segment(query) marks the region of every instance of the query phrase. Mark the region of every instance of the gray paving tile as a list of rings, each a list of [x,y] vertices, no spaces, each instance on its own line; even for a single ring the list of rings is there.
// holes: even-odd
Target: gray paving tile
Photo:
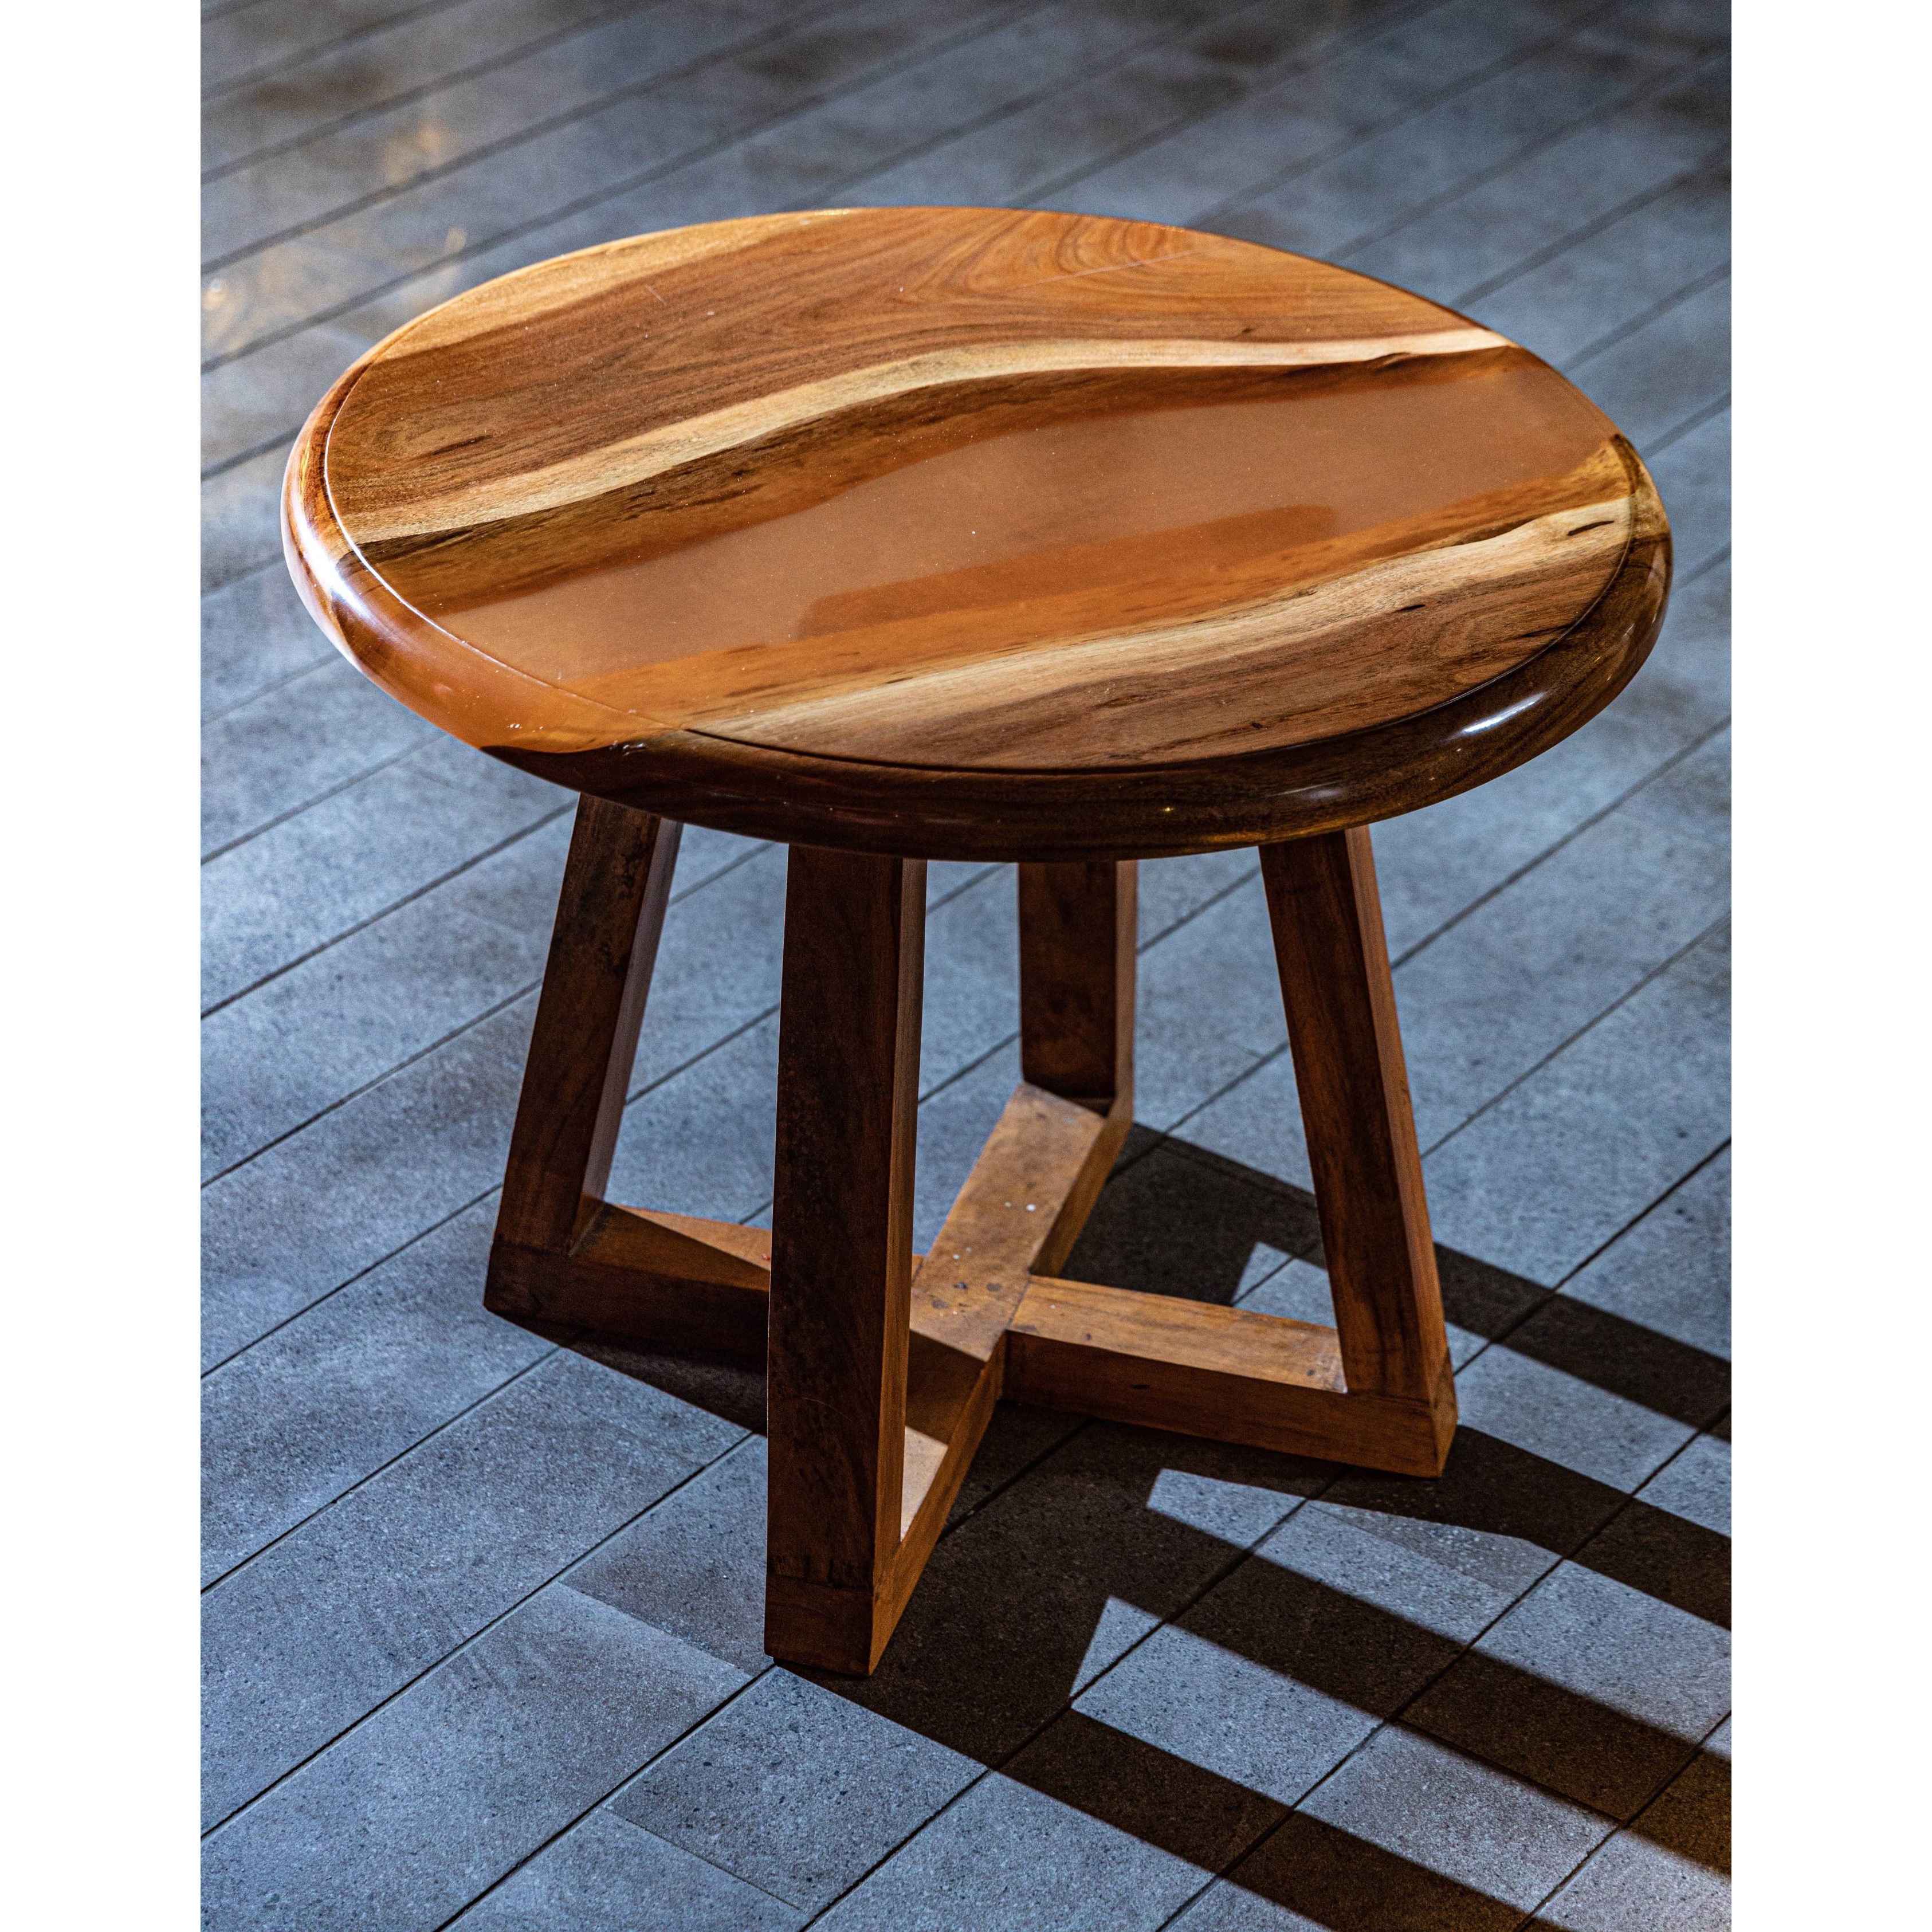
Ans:
[[[267,447],[286,451],[308,412],[342,373],[386,332],[353,314],[314,323],[295,334],[204,372],[200,380],[202,460],[206,470],[236,463],[247,453]],[[219,299],[226,297],[226,276],[219,273],[208,284]]]
[[[1017,1042],[1006,1046],[965,1075],[930,1095],[920,1106],[915,1172],[914,1246],[922,1252],[934,1239],[1019,1079],[1019,1054]]]
[[[1240,1078],[1287,1037],[1279,976],[1275,964],[1265,900],[1258,874],[1148,949],[1140,960],[1136,1034],[1136,1108],[1137,1118],[1154,1127],[1166,1127],[1191,1112],[1219,1088]]]
[[[1652,1928],[1669,1927],[1672,1932],[1728,1932],[1732,1922],[1730,1898],[1730,1780],[1727,1761],[1707,1748],[1658,1796],[1632,1826],[1612,1836],[1538,1915],[1533,1924],[1568,1932],[1652,1932]]]
[[[509,68],[442,85],[425,96],[370,112],[308,140],[296,158],[276,155],[237,168],[206,185],[202,203],[204,260],[251,250],[291,229],[319,223],[370,194],[372,182],[391,192],[417,178],[444,172],[625,86],[638,85],[780,23],[784,10],[772,0],[758,4],[686,0],[686,4],[632,9],[530,53]],[[559,8],[550,24],[560,27],[592,11],[590,0]]]
[[[404,1693],[208,1840],[203,1870],[203,1924],[215,1932],[297,1924],[309,1932],[430,1932],[738,1688],[740,1673],[670,1636],[560,1586],[545,1590]]]
[[[403,9],[393,0],[321,0],[293,16],[280,8],[237,8],[201,22],[202,85],[207,92],[234,86],[259,71],[290,65],[351,34],[364,34]]]
[[[1100,212],[1187,224],[1205,216],[1208,228],[1222,227],[1221,208],[1246,191],[1427,103],[1548,29],[1556,8],[1503,4],[1480,8],[1382,7],[1296,12],[1306,40],[1288,54],[1285,76],[1266,76],[1259,90],[1081,178],[1066,190],[1069,204]]]
[[[724,1449],[738,1433],[728,1424],[566,1352],[554,1356],[317,1516],[209,1592],[204,1602],[204,1806],[207,1820],[224,1816],[378,1705]]]
[[[1461,1423],[1617,1488],[1632,1491],[1691,1438],[1694,1427],[1498,1343],[1458,1374],[1457,1390]]]
[[[1450,1359],[1459,1370],[1492,1340],[1513,1330],[1528,1313],[1548,1297],[1548,1289],[1454,1250],[1438,1246],[1437,1262]],[[1296,1260],[1242,1294],[1241,1305],[1259,1312],[1329,1326],[1334,1323],[1333,1299],[1323,1257],[1318,1249]]]
[[[1190,1757],[1167,1750],[1077,1708],[1064,1713],[1003,1769],[1001,1774],[1145,1845],[1186,1861],[1204,1875],[1233,1862],[1286,1814],[1281,1804],[1233,1778],[1222,1776]]]
[[[1727,855],[1693,814],[1670,812],[1686,788],[1675,772],[1593,825],[1403,962],[1394,976],[1419,1141],[1429,1150],[1698,937],[1728,906]],[[1669,798],[1648,796],[1667,786]]]
[[[1570,25],[1544,17],[1545,45],[1312,167],[1298,171],[1282,185],[1228,208],[1214,224],[1250,240],[1332,258],[1381,234],[1434,198],[1456,192],[1476,170],[1502,165],[1589,114],[1619,102],[1647,79],[1665,74],[1679,57],[1675,50],[1618,34],[1614,20],[1598,27]]]
[[[1509,1352],[1562,1376],[1619,1397],[1690,1430],[1709,1426],[1730,1401],[1730,1374],[1726,1361],[1561,1294],[1550,1298],[1507,1338]],[[1536,1384],[1546,1393],[1562,1384]]]
[[[1566,1296],[1723,1360],[1730,1355],[1730,1154],[1726,1149],[1664,1198],[1565,1286]]]
[[[836,1687],[854,1701],[983,1762],[998,1762],[1125,1650],[1205,1587],[1327,1477],[1317,1465],[1179,1437],[1091,1424],[941,1540],[878,1670],[871,1679]]]
[[[1599,1574],[1723,1630],[1731,1628],[1731,1546],[1728,1528],[1728,1444],[1715,1436],[1701,1437],[1582,1547],[1575,1560]]]
[[[1710,1154],[1729,1134],[1726,1051],[1729,935],[1726,929],[1701,942],[1437,1150],[1424,1164],[1437,1238],[1534,1280],[1557,1283]]]
[[[1341,1472],[1314,1507],[1340,1516],[1362,1534],[1384,1540],[1406,1554],[1393,1560],[1404,1567],[1423,1562],[1466,1579],[1480,1594],[1468,1600],[1495,1616],[1564,1557],[1576,1551],[1626,1501],[1622,1494],[1609,1486],[1474,1428],[1459,1429],[1443,1474],[1431,1483],[1352,1470]]]
[[[819,1921],[831,1932],[955,1932],[964,1923],[985,1932],[1154,1932],[1202,1882],[1198,1868],[1013,1780],[996,1774],[985,1779]]]
[[[210,356],[241,352],[268,334],[301,325],[354,293],[434,266],[463,249],[556,213],[613,182],[648,171],[701,169],[717,178],[720,212],[743,212],[758,204],[740,190],[748,175],[783,167],[794,201],[808,201],[814,172],[829,182],[912,146],[930,130],[948,77],[956,72],[962,83],[949,110],[957,121],[982,110],[988,77],[1015,83],[1012,51],[1001,75],[997,56],[974,45],[949,46],[964,28],[1018,11],[1014,0],[986,0],[940,15],[867,0],[842,34],[818,43],[820,66],[808,88],[788,89],[784,105],[796,109],[775,130],[749,133],[769,112],[742,64],[728,57],[644,93],[616,100],[479,158],[454,176],[426,180],[286,242],[268,244],[221,272],[225,298],[204,311],[204,343]],[[924,51],[928,57],[866,86],[863,77]]]
[[[743,1219],[771,1197],[778,1022],[775,1014],[735,1036],[631,1103],[626,1111],[608,1185],[608,1198],[628,1204],[730,1220]]]
[[[1568,246],[1585,256],[1594,250],[1594,226],[1613,220],[1629,201],[1659,190],[1708,158],[1724,138],[1724,130],[1696,111],[1706,98],[1702,82],[1675,80],[1574,130],[1349,253],[1347,265],[1465,309],[1485,290],[1544,253]]]
[[[865,178],[866,200],[883,205],[930,205],[936,192],[968,206],[1006,206],[1032,199],[1042,184],[1081,173],[1172,125],[1238,98],[1243,90],[1242,63],[1202,50],[1216,38],[1210,30],[1124,62],[1090,57],[1080,62],[1073,79],[1042,100],[1034,87],[1018,110]],[[1142,39],[1161,38],[1218,11],[1232,11],[1251,34],[1270,32],[1266,12],[1252,5],[1237,11],[1192,3],[1144,10]],[[1166,32],[1146,31],[1160,20]]]
[[[1142,861],[1138,864],[1137,886],[1140,944],[1148,946],[1180,922],[1208,904],[1215,897],[1258,871],[1258,860],[1251,848],[1236,848],[1208,854]]]
[[[571,1586],[677,1636],[751,1676],[768,1663],[763,1643],[767,1456],[761,1436],[741,1444],[641,1519],[615,1536],[570,1573]]]
[[[1727,727],[1634,794],[1621,810],[1642,824],[1695,834],[1718,850],[1728,846],[1730,816],[1731,739]]]
[[[1728,546],[1730,538],[1730,412],[1728,408],[1718,411],[1677,439],[1654,451],[1647,459],[1671,523],[1675,569],[1682,581]]]
[[[629,1823],[607,1806],[593,1811],[454,1921],[466,1932],[790,1932],[804,1923],[805,1915]]]
[[[1707,839],[1625,809],[1610,814],[1400,965],[1394,977],[1419,1138],[1426,1151],[1519,1081],[1560,1048],[1724,914],[1728,889],[1724,852]],[[1300,1187],[1312,1184],[1291,1057],[1282,1054],[1184,1123],[1182,1133],[1191,1144],[1253,1163]],[[1436,1206],[1438,1237],[1516,1267],[1464,1214],[1458,1221]],[[1435,1196],[1434,1165],[1424,1163]],[[1443,1151],[1454,1166],[1454,1139]]]
[[[768,1673],[611,1801],[617,1814],[801,1908],[823,1910],[980,1773],[979,1764],[780,1667]]]
[[[203,1192],[203,1362],[212,1365],[495,1188],[501,1178],[534,1001],[528,998],[464,1034],[212,1185]]]
[[[1233,1784],[1292,1806],[1457,1654],[1509,1599],[1490,1582],[1362,1526],[1358,1514],[1324,1508],[1318,1500],[1299,1510],[1176,1622],[1159,1629],[1080,1696],[1076,1710]]]
[[[216,591],[251,572],[274,566],[280,556],[278,490],[300,415],[288,421],[285,435],[260,454],[205,482],[201,491],[201,587],[204,592]]]
[[[1178,1923],[1181,1932],[1507,1932],[1605,1835],[1607,1820],[1394,1726],[1382,1732],[1225,1881],[1215,1886]]]
[[[1072,1414],[1004,1401],[999,1404],[949,1514],[949,1525],[956,1526],[1084,1426],[1084,1419]]]
[[[229,166],[266,147],[296,142],[349,115],[368,112],[406,92],[427,88],[460,70],[504,58],[551,33],[567,30],[608,9],[612,0],[474,0],[459,10],[393,23],[386,31],[316,55],[304,62],[297,86],[262,82],[224,94],[208,105],[202,116],[202,164],[205,170]]]
[[[490,1203],[464,1214],[207,1378],[202,1385],[202,1578],[219,1575],[550,1352],[548,1343],[484,1312],[481,1298],[494,1208]]]
[[[438,734],[422,748],[212,861],[202,869],[205,1004],[212,1006],[365,922],[568,806],[568,795]]]
[[[433,728],[332,654],[330,658],[204,728],[202,740],[202,832],[204,854],[227,845],[390,760],[428,736]]]
[[[1729,1709],[1729,1634],[1679,1609],[1580,1564],[1564,1564],[1540,1582],[1405,1714],[1405,1723],[1594,1809],[1628,1820],[1676,1772],[1693,1748]]]
[[[1714,1436],[1699,1436],[1647,1483],[1640,1494],[1646,1502],[1726,1538],[1730,1535],[1730,1444]]]
[[[921,1090],[926,1094],[1017,1030],[1018,1018],[1016,887],[1012,868],[1004,866],[970,884],[930,916],[927,924],[921,1052]]]
[[[237,578],[206,595],[201,604],[201,676],[203,717],[247,702],[277,683],[325,665],[336,653],[305,610],[278,558],[268,567]]]
[[[1682,298],[1594,353],[1583,354],[1565,365],[1564,372],[1615,420],[1641,453],[1650,442],[1725,397],[1730,382],[1729,330],[1730,285],[1727,276]]]
[[[1729,571],[1721,566],[1676,591],[1659,643],[1633,684],[1604,712],[1570,739],[1492,783],[1376,827],[1377,866],[1390,950],[1397,958],[1636,786],[1722,722],[1728,711]]]
[[[544,965],[572,829],[567,812],[212,1015],[203,1027],[203,1172],[212,1174],[242,1158],[537,983]],[[634,1091],[667,1075],[769,1009],[777,1000],[782,898],[772,880],[782,856],[748,841],[688,828],[632,1076]]]
[[[207,1178],[230,1168],[512,998],[534,989],[543,969],[556,886],[570,836],[568,815],[542,826],[446,885],[414,899],[208,1016],[202,1034],[202,1165]],[[485,894],[499,907],[515,896],[528,915],[520,923],[468,910]]]
[[[1070,1278],[1195,1300],[1228,1303],[1249,1295],[1294,1254],[1307,1252],[1318,1241],[1318,1226],[1308,1198],[1259,1177],[1248,1180],[1226,1164],[1190,1160],[1143,1129],[1136,1129],[1061,1273]]]
[[[1472,304],[1478,319],[1565,370],[1585,351],[1618,330],[1635,325],[1653,308],[1685,286],[1724,265],[1730,256],[1728,164],[1719,163],[1700,171],[1588,238],[1587,244],[1568,248],[1514,277]]]

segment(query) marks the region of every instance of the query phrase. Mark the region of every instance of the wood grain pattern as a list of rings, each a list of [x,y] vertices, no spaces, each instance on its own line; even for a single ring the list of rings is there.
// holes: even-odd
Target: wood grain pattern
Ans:
[[[1648,650],[1667,582],[1668,532],[1643,468],[1598,411],[1534,357],[1420,297],[1278,250],[1154,224],[1036,212],[932,208],[834,211],[724,223],[608,244],[472,290],[377,346],[323,400],[291,458],[284,509],[290,563],[316,617],[370,676],[445,728],[516,763],[590,792],[737,830],[862,850],[1046,860],[1122,857],[1280,838],[1422,804],[1530,756],[1606,703]]]
[[[556,1252],[568,1252],[602,1198],[616,1138],[678,850],[680,826],[586,796],[580,801],[514,1125],[496,1232],[500,1244]]]
[[[1370,1466],[1398,1474],[1433,1477],[1442,1470],[1456,1420],[1452,1382],[1446,1356],[1432,1390],[1418,1398],[1346,1388],[1336,1330],[1244,1310],[1069,1281],[1042,1279],[1030,1282],[1008,1332],[1005,1391],[1012,1399],[1146,1426]]]
[[[794,847],[789,861],[781,1012],[767,1378],[769,1437],[766,1642],[788,1659],[860,1673],[870,1670],[892,1627],[885,1606],[900,1538],[911,1269],[911,1210],[924,935],[924,863]]]
[[[1137,869],[1133,862],[1022,866],[1017,867],[1022,1072],[1026,1082],[1132,1124],[1137,937]]]
[[[1441,1299],[1368,828],[1360,827],[1262,848],[1262,864],[1347,1388],[1426,1402],[1444,1378],[1448,1359]]]

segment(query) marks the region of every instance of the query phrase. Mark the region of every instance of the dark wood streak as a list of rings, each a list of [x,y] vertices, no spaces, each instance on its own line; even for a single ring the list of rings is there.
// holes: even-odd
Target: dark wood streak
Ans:
[[[818,844],[944,860],[1072,861],[1174,855],[1256,844],[1387,819],[1488,782],[1558,742],[1610,704],[1644,663],[1660,628],[1670,577],[1670,535],[1648,475],[1623,444],[1648,512],[1607,592],[1585,617],[1523,664],[1447,705],[1350,736],[1201,764],[1069,773],[940,771],[778,753],[669,730],[628,746],[574,754],[530,754],[498,746],[488,748],[507,763],[571,788],[760,838],[808,838]]]
[[[1668,526],[1644,465],[1610,424],[1534,358],[1419,297],[1279,252],[1152,225],[1005,211],[922,209],[717,224],[568,256],[472,291],[373,350],[323,398],[290,462],[284,524],[291,569],[316,620],[372,678],[443,728],[526,771],[614,803],[759,837],[910,857],[1092,862],[1266,842],[1390,817],[1487,781],[1558,742],[1610,700],[1644,660],[1660,625],[1670,573]],[[1147,466],[1114,494],[1038,439],[1120,430]],[[1010,515],[1001,544],[981,556],[947,523],[944,478],[958,474]],[[1354,461],[1340,408],[1370,410],[1379,453],[1324,507],[1324,464]],[[1298,410],[1216,468],[1216,411]],[[938,546],[910,575],[863,568],[868,514],[886,544]],[[1409,422],[1454,424],[1461,442],[1417,448],[1405,481],[1400,438]],[[1039,459],[1044,492],[986,495],[986,478]],[[1306,423],[1315,455],[1271,484],[1267,466]],[[805,591],[787,591],[788,556],[818,573]]]

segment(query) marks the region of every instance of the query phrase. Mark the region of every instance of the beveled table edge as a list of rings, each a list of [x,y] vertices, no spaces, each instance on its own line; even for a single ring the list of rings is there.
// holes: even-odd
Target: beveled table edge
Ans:
[[[535,753],[490,746],[490,754],[537,776],[628,806],[752,837],[915,858],[990,862],[1099,861],[1174,856],[1262,843],[1376,822],[1440,801],[1498,777],[1562,741],[1612,702],[1645,662],[1660,628],[1671,574],[1670,536],[1648,472],[1620,438],[1619,448],[1632,467],[1637,526],[1616,575],[1593,608],[1540,652],[1502,676],[1432,710],[1354,734],[1256,754],[1172,766],[1060,772],[968,771],[848,760],[759,748],[674,729],[624,746],[580,753]]]
[[[476,748],[547,782],[662,816],[760,838],[916,858],[989,862],[1105,860],[1180,855],[1288,838],[1392,818],[1489,782],[1558,743],[1612,702],[1646,659],[1663,622],[1672,569],[1669,524],[1648,468],[1621,434],[1613,443],[1630,476],[1632,537],[1612,579],[1593,605],[1542,650],[1502,674],[1428,710],[1349,734],[1261,752],[1164,765],[1042,770],[916,766],[782,750],[667,725],[620,744],[574,752],[485,745]],[[280,518],[285,560],[306,608],[345,656],[396,699],[441,725],[421,661],[426,644],[472,686],[496,686],[507,700],[537,681],[464,640],[405,602],[364,557],[337,518],[326,476],[328,434],[351,389],[366,369],[440,304],[373,344],[331,386],[298,434],[284,474]]]

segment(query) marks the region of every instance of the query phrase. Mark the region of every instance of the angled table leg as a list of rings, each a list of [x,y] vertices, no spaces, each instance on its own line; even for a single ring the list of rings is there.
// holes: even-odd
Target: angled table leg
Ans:
[[[1404,1398],[1445,1408],[1451,1426],[1455,1410],[1438,1279],[1368,830],[1364,826],[1265,846],[1260,854],[1348,1390]]]
[[[873,1668],[896,1618],[892,1586],[900,1533],[905,1435],[913,1184],[923,960],[924,862],[794,847],[790,853],[782,999],[767,1372],[769,1464],[766,1648],[784,1660],[862,1675]]]
[[[589,1230],[599,1208],[614,1150],[675,866],[681,826],[586,795],[579,803],[512,1136],[495,1237],[485,1304],[500,1313],[529,1318],[573,1318],[582,1312],[556,1301],[546,1292]]]

